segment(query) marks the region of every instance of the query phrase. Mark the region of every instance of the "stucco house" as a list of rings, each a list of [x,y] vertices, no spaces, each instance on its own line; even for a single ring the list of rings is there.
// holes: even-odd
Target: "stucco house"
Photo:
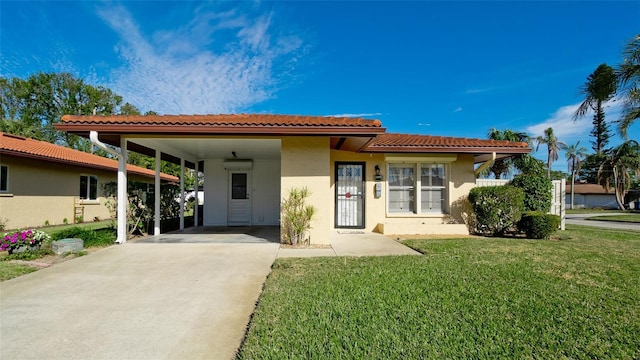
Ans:
[[[101,188],[102,184],[117,181],[118,161],[45,142],[0,132],[0,218],[8,229],[68,223],[74,223],[77,217],[82,217],[84,221],[109,219],[110,215]],[[154,183],[156,172],[133,165],[127,165],[127,171],[131,180],[150,183]],[[160,181],[179,182],[177,177],[160,173]]]
[[[228,115],[94,116],[64,115],[56,128],[90,138],[97,144],[106,143],[178,163],[204,173],[203,226],[266,225],[280,225],[280,202],[294,188],[307,187],[312,194],[307,201],[318,209],[309,234],[312,243],[328,243],[332,231],[373,231],[385,234],[468,234],[463,217],[464,200],[475,185],[476,173],[496,159],[530,152],[527,143],[407,134],[387,133],[380,121],[357,118],[255,114]],[[117,241],[125,242],[122,232]]]
[[[603,186],[597,184],[575,183],[574,186],[574,208],[600,208],[617,209],[618,207],[615,196],[615,191],[612,187],[609,191],[605,190]],[[565,190],[566,191],[565,196],[567,208],[570,208],[571,202],[571,184],[567,184]]]

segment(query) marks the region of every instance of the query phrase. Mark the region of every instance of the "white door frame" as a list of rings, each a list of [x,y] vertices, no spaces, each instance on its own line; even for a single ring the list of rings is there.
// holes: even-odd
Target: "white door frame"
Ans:
[[[227,226],[252,226],[252,184],[252,170],[233,170],[228,170],[227,185],[227,221]],[[246,174],[246,199],[233,199],[233,185],[232,180],[234,174]],[[239,221],[233,217],[235,207],[240,201],[244,202],[246,213],[245,219]]]

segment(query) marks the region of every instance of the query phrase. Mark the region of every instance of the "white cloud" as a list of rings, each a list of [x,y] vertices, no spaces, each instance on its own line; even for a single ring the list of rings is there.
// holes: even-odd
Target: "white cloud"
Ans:
[[[593,112],[589,111],[585,116],[575,121],[573,119],[573,115],[581,103],[569,105],[560,107],[548,118],[540,123],[528,127],[524,130],[535,138],[535,137],[544,135],[544,130],[550,127],[553,128],[554,133],[558,139],[568,144],[573,143],[578,140],[583,140],[583,144],[589,136],[589,133],[592,129],[592,124]],[[618,118],[622,108],[621,101],[613,101],[608,103],[605,109],[606,115],[606,119],[609,123]],[[611,127],[612,135],[615,130]]]
[[[287,70],[275,72],[275,68],[283,64],[287,66],[296,61],[295,56],[304,44],[299,37],[289,34],[272,34],[272,13],[252,15],[233,10],[223,12],[204,6],[196,10],[190,22],[176,29],[157,31],[150,35],[144,34],[133,17],[124,6],[117,5],[98,7],[97,15],[120,36],[121,43],[115,47],[124,65],[113,70],[106,82],[107,86],[143,111],[151,110],[164,114],[205,114],[237,112],[273,96],[282,77],[288,75]]]
[[[343,114],[339,114],[325,115],[325,117],[355,117],[367,117],[380,116],[384,114],[382,113],[345,113]]]
[[[457,107],[453,112],[455,113],[460,112],[463,110],[462,107]]]
[[[476,94],[488,92],[493,90],[495,88],[471,88],[473,89],[469,89],[464,92],[466,94]]]

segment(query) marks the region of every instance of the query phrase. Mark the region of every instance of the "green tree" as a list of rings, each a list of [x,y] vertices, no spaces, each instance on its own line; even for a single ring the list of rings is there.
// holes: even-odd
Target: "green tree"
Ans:
[[[575,144],[573,144],[566,147],[565,152],[566,160],[567,158],[568,170],[571,175],[571,196],[570,209],[574,209],[574,188],[576,175],[580,172],[582,160],[586,157],[587,153],[587,149],[580,145],[580,140]]]
[[[500,179],[504,175],[510,175],[516,167],[516,162],[515,158],[506,158],[496,159],[490,168],[488,168],[488,173],[493,173],[496,179]],[[529,136],[523,132],[518,132],[507,129],[503,131],[493,128],[488,133],[488,139],[495,140],[504,140],[518,142],[530,142]]]
[[[67,146],[78,149],[89,149],[88,140],[56,130],[54,126],[64,114],[85,115],[97,114],[102,115],[119,113],[122,98],[107,88],[100,86],[92,86],[68,73],[39,73],[31,75],[27,79],[13,78],[0,78],[0,116],[2,120],[2,130],[16,134]]]
[[[617,79],[613,68],[603,63],[591,74],[587,78],[586,82],[581,89],[581,94],[585,95],[585,98],[576,111],[573,116],[574,120],[581,118],[590,110],[594,111],[593,122],[593,129],[589,135],[595,137],[595,141],[592,141],[593,150],[598,154],[602,154],[608,143],[611,136],[609,126],[605,120],[604,104],[613,98],[616,93],[617,83]]]
[[[547,144],[547,149],[548,155],[547,164],[548,178],[551,178],[551,166],[554,160],[558,160],[559,156],[559,151],[565,148],[566,146],[563,142],[559,141],[553,132],[553,129],[550,127],[544,131],[544,136],[538,136],[536,139],[536,152],[540,144]]]
[[[632,184],[633,176],[640,176],[640,144],[634,140],[628,140],[617,147],[607,151],[605,160],[601,165],[598,172],[598,183],[602,185],[607,191],[611,188],[611,184],[613,184],[617,203],[620,210],[624,210],[624,199]]]
[[[618,122],[618,132],[623,138],[627,139],[627,131],[630,125],[640,118],[640,35],[636,35],[627,45],[623,52],[624,59],[622,64],[618,68],[616,72],[618,80],[618,88],[624,99],[624,108],[622,117]]]

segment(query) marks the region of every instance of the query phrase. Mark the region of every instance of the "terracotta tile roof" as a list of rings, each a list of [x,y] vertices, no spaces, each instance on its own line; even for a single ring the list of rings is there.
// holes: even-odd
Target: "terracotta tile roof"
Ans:
[[[119,115],[107,116],[88,116],[64,115],[56,128],[68,131],[79,131],[90,128],[97,131],[104,130],[135,132],[151,131],[156,132],[185,132],[192,131],[215,133],[269,133],[273,132],[294,133],[356,132],[371,133],[380,133],[384,132],[380,121],[360,118],[313,116],[260,114],[220,114],[216,115],[167,115],[123,116]]]
[[[4,133],[0,131],[0,154],[4,154],[22,157],[26,157],[46,161],[70,164],[90,168],[118,171],[118,161],[57,145],[45,142]],[[155,171],[129,164],[128,163],[127,168],[128,173],[154,178],[155,176]],[[167,174],[161,173],[161,179],[166,181],[177,182],[179,178]]]
[[[499,140],[477,139],[450,137],[408,134],[399,134],[387,133],[376,137],[368,146],[364,151],[377,152],[444,152],[449,151],[473,153],[500,152],[517,153],[527,153],[531,150],[526,143],[520,142],[514,142]]]
[[[574,183],[574,194],[615,194],[615,190],[612,188],[607,192],[601,185],[595,184],[590,184]],[[571,194],[571,183],[567,183],[565,189],[566,194]]]

